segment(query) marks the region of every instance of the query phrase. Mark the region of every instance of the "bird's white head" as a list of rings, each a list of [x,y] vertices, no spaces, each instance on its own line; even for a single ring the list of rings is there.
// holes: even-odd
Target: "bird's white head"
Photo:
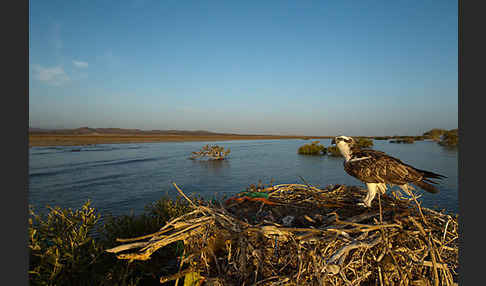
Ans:
[[[338,148],[345,159],[347,161],[351,158],[352,152],[352,148],[356,143],[356,142],[352,137],[344,136],[338,136],[334,138],[333,138],[331,142],[331,144],[335,144]]]

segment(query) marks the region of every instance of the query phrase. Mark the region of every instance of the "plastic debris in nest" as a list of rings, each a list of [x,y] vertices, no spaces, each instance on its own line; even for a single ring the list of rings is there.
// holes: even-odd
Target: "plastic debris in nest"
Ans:
[[[380,195],[370,208],[360,207],[356,205],[367,192],[357,187],[340,185],[320,189],[305,185],[291,184],[279,185],[259,190],[267,195],[241,195],[250,198],[239,201],[230,199],[225,206],[207,205],[196,205],[174,184],[177,189],[194,207],[193,211],[169,222],[156,233],[137,238],[120,240],[127,243],[108,250],[116,254],[119,259],[146,260],[158,249],[176,241],[183,241],[185,255],[181,262],[181,271],[168,277],[162,277],[161,281],[173,280],[197,273],[205,285],[404,285],[453,285],[457,279],[458,259],[458,226],[456,217],[421,207],[415,197],[411,198],[402,197],[397,193]],[[254,198],[265,198],[269,203]]]

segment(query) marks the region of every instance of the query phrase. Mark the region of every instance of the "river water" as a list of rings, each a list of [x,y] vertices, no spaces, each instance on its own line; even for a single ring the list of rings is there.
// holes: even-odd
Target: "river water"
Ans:
[[[231,195],[244,190],[251,184],[256,184],[260,181],[265,185],[272,181],[276,184],[303,183],[299,176],[303,177],[309,184],[324,187],[330,184],[342,184],[364,186],[360,181],[346,174],[343,168],[343,157],[297,155],[297,148],[311,141],[297,140],[253,140],[245,141],[158,143],[128,144],[105,144],[88,146],[52,147],[31,147],[29,153],[29,204],[32,204],[37,212],[44,212],[46,205],[68,208],[78,208],[89,199],[102,215],[109,213],[116,215],[143,212],[145,206],[165,195],[176,197],[177,193],[171,182],[175,182],[187,194],[196,194],[209,198]],[[423,206],[456,213],[458,209],[458,171],[457,150],[448,149],[430,141],[418,141],[413,144],[395,144],[375,139],[373,148],[386,152],[417,168],[432,171],[448,177],[440,182],[438,194],[430,194],[421,190]],[[206,144],[215,144],[232,149],[227,161],[204,161],[188,159],[193,151],[197,151]],[[330,146],[330,140],[325,139],[320,142],[326,146]]]

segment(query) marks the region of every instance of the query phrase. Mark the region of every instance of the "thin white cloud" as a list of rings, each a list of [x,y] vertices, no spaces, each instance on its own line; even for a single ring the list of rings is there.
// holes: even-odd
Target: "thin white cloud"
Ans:
[[[72,62],[75,67],[80,68],[87,68],[88,66],[88,62],[79,61],[73,60]]]
[[[50,85],[59,86],[66,82],[70,81],[69,77],[61,66],[49,67],[43,67],[39,65],[34,65],[33,68],[34,75],[34,79],[44,82]]]

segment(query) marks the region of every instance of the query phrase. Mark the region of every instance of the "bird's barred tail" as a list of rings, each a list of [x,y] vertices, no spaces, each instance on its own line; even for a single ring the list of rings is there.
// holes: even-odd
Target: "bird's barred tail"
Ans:
[[[423,181],[413,183],[415,184],[424,190],[431,193],[438,193],[439,191],[436,187],[430,184]]]
[[[430,179],[441,179],[446,178],[448,177],[433,172],[417,169],[416,170],[422,173],[423,177],[421,181],[416,183],[416,185],[425,190],[431,193],[437,193],[440,191],[434,186],[430,184],[438,184],[438,183]]]
[[[424,170],[416,169],[418,171],[426,178],[440,179],[447,178],[447,177],[436,173]]]

